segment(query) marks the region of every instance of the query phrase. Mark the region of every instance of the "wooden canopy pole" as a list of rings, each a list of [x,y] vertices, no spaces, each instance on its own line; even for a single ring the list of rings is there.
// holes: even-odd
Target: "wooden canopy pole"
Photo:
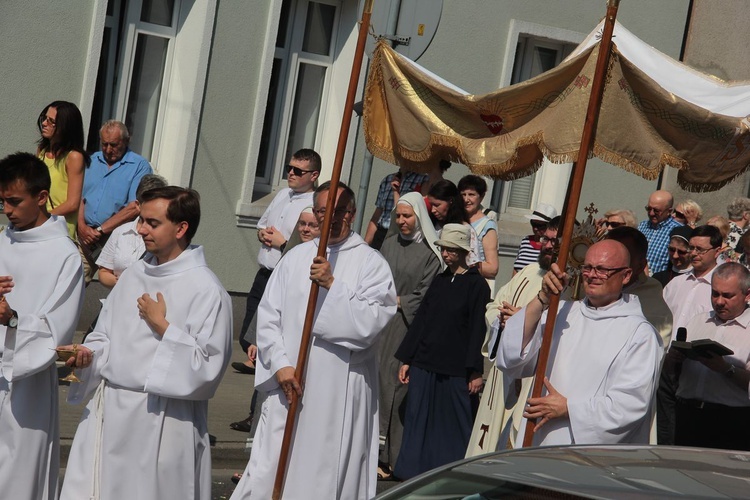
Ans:
[[[576,214],[579,202],[588,155],[592,147],[606,79],[607,70],[611,52],[611,41],[620,0],[608,0],[602,39],[600,45],[578,156],[572,171],[569,189],[569,196],[566,202],[562,238],[557,264],[561,270],[565,270],[573,232]],[[560,296],[551,294],[548,314],[537,364],[532,394],[533,399],[541,396],[551,345]],[[523,446],[528,447],[532,445],[535,424],[534,420],[528,420],[525,430]]]
[[[326,205],[326,211],[322,228],[317,256],[326,257],[327,246],[344,157],[353,111],[353,105],[357,89],[374,0],[365,0],[345,104],[337,147]],[[281,500],[299,401],[296,392],[292,391],[293,396],[288,411],[273,491],[273,500]],[[318,297],[319,285],[312,281],[306,312],[295,373],[295,377],[302,385],[309,352],[312,326]]]

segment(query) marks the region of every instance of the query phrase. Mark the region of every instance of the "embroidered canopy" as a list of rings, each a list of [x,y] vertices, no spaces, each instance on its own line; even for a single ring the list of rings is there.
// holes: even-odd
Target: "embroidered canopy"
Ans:
[[[418,171],[426,171],[429,165],[444,158],[466,164],[473,172],[509,181],[529,175],[540,167],[543,156],[555,163],[574,162],[578,153],[602,29],[601,23],[561,65],[532,79],[485,95],[471,95],[393,51],[386,42],[379,42],[373,55],[364,106],[364,130],[368,149],[380,159]],[[617,23],[614,31],[612,52],[594,143],[589,154],[648,179],[655,180],[666,165],[679,168],[678,184],[691,191],[715,191],[745,171],[750,163],[750,136],[748,132],[750,108],[750,84],[722,81],[686,66],[653,49]]]

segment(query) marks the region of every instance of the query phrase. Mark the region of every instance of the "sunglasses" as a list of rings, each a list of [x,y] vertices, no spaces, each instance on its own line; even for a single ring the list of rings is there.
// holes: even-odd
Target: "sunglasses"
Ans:
[[[682,219],[686,219],[686,217],[682,212],[675,210],[674,209],[673,213],[676,218]]]
[[[615,228],[620,227],[625,225],[625,223],[621,222],[605,221],[604,224],[609,227],[614,229]]]
[[[653,212],[657,215],[660,215],[665,212],[667,212],[673,210],[669,208],[663,209],[658,209],[654,207],[648,206],[644,207],[647,213]]]
[[[308,173],[314,172],[316,170],[304,170],[297,167],[291,165],[287,165],[286,168],[287,173],[294,173],[295,176],[300,177]]]

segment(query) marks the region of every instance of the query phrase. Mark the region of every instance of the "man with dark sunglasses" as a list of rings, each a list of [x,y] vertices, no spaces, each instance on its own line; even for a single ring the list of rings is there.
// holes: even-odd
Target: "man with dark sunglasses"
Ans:
[[[645,209],[649,218],[638,225],[638,229],[646,236],[649,246],[647,256],[649,274],[652,275],[668,268],[669,262],[667,251],[671,231],[682,224],[671,217],[674,200],[672,195],[668,191],[660,190],[652,193]]]
[[[285,169],[288,187],[280,189],[257,223],[257,236],[262,245],[257,260],[259,268],[247,297],[245,317],[239,334],[240,345],[249,358],[244,362],[233,362],[232,367],[240,373],[255,374],[255,361],[257,354],[257,347],[248,343],[244,338],[255,314],[271,273],[277,264],[288,241],[295,229],[297,221],[302,210],[313,204],[313,194],[321,169],[321,156],[312,149],[302,149],[293,154]],[[247,418],[230,424],[231,429],[246,432],[250,431],[253,414],[252,410]]]

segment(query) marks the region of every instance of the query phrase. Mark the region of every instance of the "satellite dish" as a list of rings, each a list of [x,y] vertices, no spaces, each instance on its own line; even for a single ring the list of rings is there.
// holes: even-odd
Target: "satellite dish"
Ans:
[[[414,61],[422,55],[430,44],[436,32],[442,13],[443,0],[375,0],[371,20],[371,26],[376,36],[383,37],[391,40],[395,51]],[[376,42],[372,37],[368,37],[366,48],[368,58],[372,56]]]

